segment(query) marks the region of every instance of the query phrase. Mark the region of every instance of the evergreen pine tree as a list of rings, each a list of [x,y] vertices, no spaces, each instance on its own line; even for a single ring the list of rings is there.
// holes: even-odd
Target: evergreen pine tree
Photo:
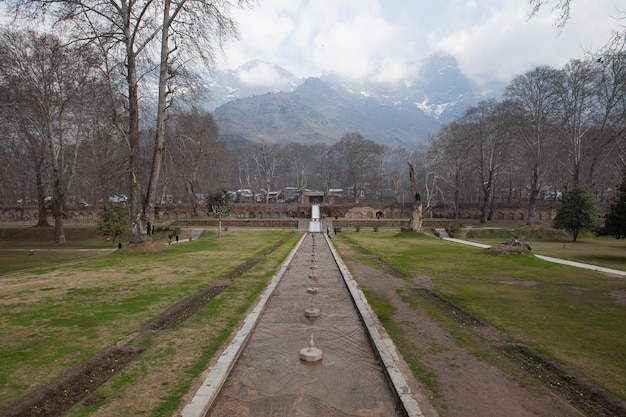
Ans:
[[[580,231],[587,230],[594,230],[598,227],[599,223],[597,212],[597,200],[585,185],[578,184],[563,196],[563,203],[561,207],[558,211],[553,223],[553,226],[558,229],[564,229],[573,234],[573,240],[575,243]]]

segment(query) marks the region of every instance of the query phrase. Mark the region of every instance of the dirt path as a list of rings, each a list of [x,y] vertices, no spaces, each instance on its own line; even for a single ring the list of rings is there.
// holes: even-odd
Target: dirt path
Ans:
[[[418,352],[423,352],[419,360],[421,366],[431,373],[440,389],[436,394],[423,387],[418,388],[423,396],[429,399],[441,417],[465,417],[469,416],[492,417],[512,416],[519,417],[569,417],[582,416],[579,412],[543,387],[523,377],[513,377],[492,364],[473,355],[468,349],[457,346],[451,334],[436,323],[429,315],[406,304],[398,294],[398,290],[408,290],[413,287],[430,288],[431,284],[429,277],[418,276],[407,279],[397,277],[373,268],[358,261],[359,256],[340,239],[332,239],[358,283],[363,287],[388,300],[397,308],[393,320],[400,325],[411,346]],[[483,342],[494,341],[486,337]]]

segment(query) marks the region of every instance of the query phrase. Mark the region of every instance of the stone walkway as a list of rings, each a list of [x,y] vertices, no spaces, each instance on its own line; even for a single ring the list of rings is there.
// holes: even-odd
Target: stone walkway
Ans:
[[[221,356],[192,401],[181,412],[182,417],[223,416],[329,416],[402,416],[421,417],[422,413],[396,363],[397,353],[389,338],[380,332],[381,327],[345,266],[328,242],[326,235],[308,233],[303,237],[246,320],[233,341]],[[322,351],[322,360],[309,362],[301,360],[300,351],[307,348],[312,334],[315,347]],[[320,317],[306,317],[305,309],[320,309]]]

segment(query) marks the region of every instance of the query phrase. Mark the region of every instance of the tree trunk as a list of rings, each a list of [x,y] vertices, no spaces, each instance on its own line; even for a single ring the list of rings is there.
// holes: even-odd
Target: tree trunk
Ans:
[[[480,224],[485,224],[487,221],[491,199],[491,191],[492,177],[490,176],[487,184],[483,186],[483,200],[481,210]]]
[[[410,216],[409,225],[409,231],[413,232],[417,232],[421,231],[422,224],[423,218],[423,209],[421,197],[419,189],[412,164],[408,163],[410,171],[410,180],[414,197]]]
[[[63,214],[64,210],[64,205],[62,199],[57,199],[55,196],[55,211],[54,209],[55,220],[54,243],[59,244],[66,243],[66,240],[64,232],[64,218]]]
[[[165,144],[165,116],[167,101],[168,61],[169,53],[169,46],[170,10],[171,0],[165,0],[164,4],[161,45],[159,76],[158,102],[157,109],[157,120],[155,142],[152,165],[150,174],[148,190],[144,204],[143,211],[143,220],[154,225],[155,215],[155,206],[158,182],[161,170]],[[150,235],[147,235],[147,240],[151,240]]]
[[[129,161],[130,205],[131,225],[131,232],[130,243],[140,243],[145,242],[147,237],[145,228],[142,218],[142,193],[140,179],[140,155],[139,122],[138,95],[136,65],[135,56],[132,50],[132,46],[128,46],[128,73],[127,78],[129,93],[128,101],[129,105]]]
[[[533,225],[534,223],[536,207],[537,198],[538,194],[538,190],[537,190],[533,188],[529,197],[528,216],[526,225]]]
[[[458,173],[455,175],[454,196],[454,218],[456,221],[459,217],[460,191],[459,193],[460,187],[460,177]]]
[[[185,183],[185,187],[188,198],[189,198],[192,209],[193,216],[197,217],[201,215],[200,210],[200,205],[196,196],[195,190],[193,185],[193,181],[186,181]]]
[[[528,215],[526,225],[534,225],[535,211],[536,207],[537,197],[539,193],[539,175],[536,167],[533,172],[533,181],[531,185],[531,190],[529,198]]]
[[[45,197],[45,188],[42,177],[42,170],[39,165],[36,169],[36,181],[38,201],[38,221],[36,225],[38,227],[49,227],[50,225],[47,218],[47,213]]]

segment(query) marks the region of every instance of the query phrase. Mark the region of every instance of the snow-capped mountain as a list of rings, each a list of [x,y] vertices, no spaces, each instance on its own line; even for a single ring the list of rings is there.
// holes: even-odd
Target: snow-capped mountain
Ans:
[[[480,87],[461,72],[454,57],[441,54],[434,54],[415,66],[415,75],[395,84],[375,83],[358,83],[329,77],[301,79],[282,68],[262,61],[253,61],[237,69],[213,74],[208,82],[211,99],[205,106],[214,112],[214,116],[220,127],[220,134],[228,141],[239,143],[254,142],[282,143],[287,141],[334,143],[346,132],[356,131],[369,139],[392,146],[412,147],[436,131],[444,123],[463,113],[465,109],[481,100],[501,96],[504,85],[496,83],[487,87]]]
[[[288,71],[278,66],[259,60],[255,60],[233,70],[217,71],[213,73],[204,75],[209,93],[205,106],[208,110],[212,111],[221,105],[233,100],[269,93],[290,92],[299,86],[304,80],[297,77]]]

